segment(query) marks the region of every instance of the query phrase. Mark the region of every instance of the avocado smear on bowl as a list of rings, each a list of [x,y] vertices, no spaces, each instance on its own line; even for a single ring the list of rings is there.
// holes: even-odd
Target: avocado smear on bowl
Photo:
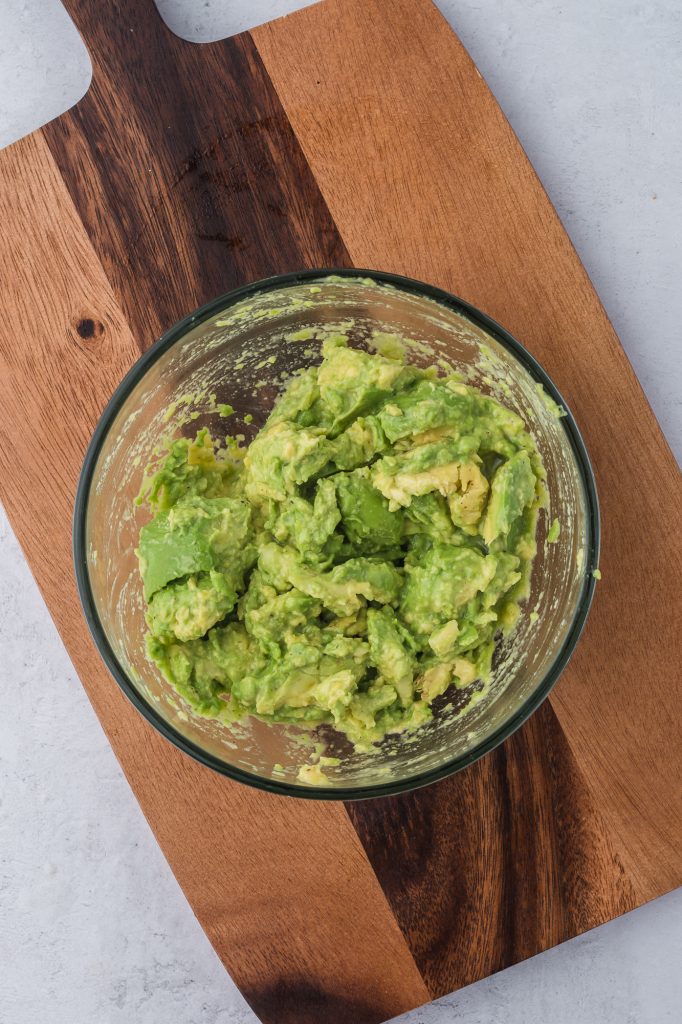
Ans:
[[[519,416],[455,375],[409,365],[398,348],[387,355],[351,348],[338,332],[324,341],[321,364],[294,375],[248,448],[231,438],[218,442],[202,429],[194,439],[175,439],[138,499],[149,506],[153,518],[140,531],[138,555],[147,609],[147,654],[195,713],[230,723],[247,716],[312,727],[325,723],[344,733],[357,750],[368,750],[387,734],[415,729],[432,716],[432,702],[451,688],[470,688],[473,699],[489,682],[495,642],[512,629],[528,591],[538,512],[545,500],[544,469],[533,439]]]

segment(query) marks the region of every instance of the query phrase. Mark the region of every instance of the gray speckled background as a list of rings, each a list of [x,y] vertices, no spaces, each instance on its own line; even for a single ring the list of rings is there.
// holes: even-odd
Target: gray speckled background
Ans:
[[[0,726],[0,1019],[8,1024],[160,1024],[253,1024],[256,1020],[223,970],[173,878],[126,783],[83,692],[4,516],[0,511],[0,675],[4,703]],[[680,261],[682,211],[682,13],[677,0],[572,0],[440,0],[439,5],[474,57],[534,163],[601,296],[674,451],[682,453],[682,363]],[[593,932],[400,1019],[403,1024],[546,1024],[679,1024],[682,1018],[682,889]],[[57,0],[0,0],[0,147],[66,110],[87,88],[90,64],[81,42]],[[173,30],[196,41],[222,37],[303,5],[299,0],[158,0]]]

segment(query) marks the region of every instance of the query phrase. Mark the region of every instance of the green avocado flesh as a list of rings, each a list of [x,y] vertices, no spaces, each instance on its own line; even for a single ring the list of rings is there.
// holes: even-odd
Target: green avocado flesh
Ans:
[[[489,680],[495,642],[512,627],[528,590],[538,511],[544,501],[544,471],[535,444],[519,416],[471,386],[395,358],[351,348],[338,333],[323,345],[323,362],[294,376],[249,447],[215,442],[206,431],[173,442],[143,495],[154,516],[140,531],[138,555],[147,608],[147,651],[168,681],[196,713],[231,723],[251,714],[266,721],[333,726],[365,751],[388,734],[418,727],[432,716],[431,703],[450,688],[484,687]]]

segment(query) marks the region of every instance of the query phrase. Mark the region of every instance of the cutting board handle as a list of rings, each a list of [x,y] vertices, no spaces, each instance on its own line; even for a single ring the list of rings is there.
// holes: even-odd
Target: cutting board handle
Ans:
[[[178,39],[165,24],[153,0],[61,0],[67,12],[74,22],[89,52],[93,68],[93,81],[110,66],[115,66],[124,60],[130,64],[143,59],[150,46],[160,43],[168,34]]]

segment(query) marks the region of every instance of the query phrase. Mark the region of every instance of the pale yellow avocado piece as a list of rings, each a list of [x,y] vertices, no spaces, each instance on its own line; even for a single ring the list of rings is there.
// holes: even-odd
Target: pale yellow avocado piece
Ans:
[[[300,767],[297,776],[298,781],[311,786],[325,786],[329,784],[329,780],[321,765],[319,764],[307,764]]]
[[[446,497],[457,488],[460,478],[460,467],[455,462],[419,472],[411,473],[399,473],[392,477],[382,469],[378,469],[374,475],[373,484],[389,501],[389,507],[392,512],[401,507],[409,506],[413,497],[436,491]]]
[[[435,665],[427,669],[416,681],[416,688],[421,694],[422,701],[430,702],[445,692],[453,681],[457,687],[465,687],[472,684],[477,678],[477,667],[465,658],[456,658]]]
[[[488,482],[475,462],[470,462],[459,467],[459,477],[456,489],[448,494],[447,499],[450,512],[454,525],[463,529],[466,533],[475,534],[477,525],[483,514],[489,490]]]
[[[429,645],[434,652],[439,657],[444,657],[451,652],[455,645],[460,631],[456,618],[448,621],[442,626],[433,631],[429,637]]]
[[[460,454],[467,449],[467,442],[451,438],[443,438],[436,441],[421,445],[402,454],[386,456],[378,461],[372,469],[372,484],[389,500],[389,508],[394,511],[401,507],[409,507],[414,496],[420,496],[435,491],[448,498],[452,495],[459,495],[460,501],[454,503],[455,514],[460,519],[466,519],[467,526],[478,519],[487,494],[487,483],[473,457],[463,461]],[[454,525],[463,525],[456,521],[453,515]]]

